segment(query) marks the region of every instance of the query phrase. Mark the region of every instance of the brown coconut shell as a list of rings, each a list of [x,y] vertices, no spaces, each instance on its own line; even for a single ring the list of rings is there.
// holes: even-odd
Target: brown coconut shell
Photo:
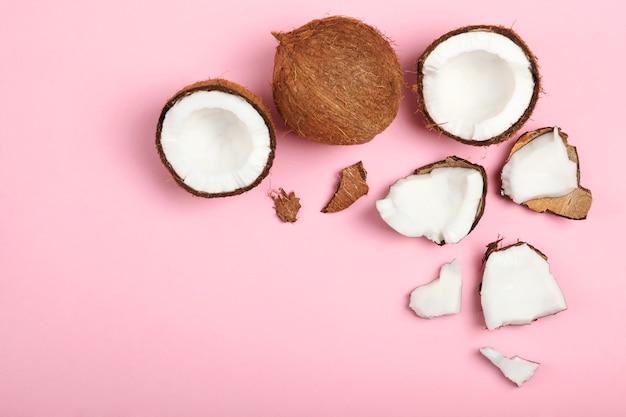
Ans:
[[[539,69],[536,58],[522,38],[514,30],[502,26],[482,25],[473,25],[463,27],[450,31],[437,39],[429,45],[419,58],[417,62],[417,83],[415,87],[418,103],[418,108],[425,118],[427,129],[449,137],[462,143],[475,146],[486,146],[502,142],[512,137],[515,133],[519,131],[524,124],[530,117],[536,105],[541,90]],[[429,113],[425,103],[423,82],[424,74],[424,64],[429,55],[441,44],[450,38],[463,33],[476,31],[491,32],[504,36],[508,38],[521,48],[530,64],[530,70],[535,84],[531,100],[526,110],[519,119],[512,124],[506,131],[488,140],[482,141],[475,141],[462,138],[449,132],[445,128],[445,124],[437,124]]]
[[[592,195],[589,189],[580,186],[580,167],[578,155],[576,148],[567,142],[568,135],[559,128],[559,134],[567,149],[569,159],[577,164],[577,173],[578,187],[571,192],[563,196],[557,197],[549,197],[530,200],[521,204],[538,213],[551,213],[566,218],[574,220],[582,220],[586,218],[592,203]],[[554,127],[545,127],[539,129],[527,132],[520,136],[513,146],[505,163],[508,162],[514,153],[537,138],[549,132],[553,131]]]
[[[272,190],[269,195],[274,202],[274,207],[277,217],[284,223],[295,223],[298,218],[298,214],[301,208],[300,198],[296,196],[294,191],[286,192],[282,187],[277,190]]]
[[[519,241],[515,243],[504,246],[500,246],[500,242],[504,239],[500,238],[486,245],[487,249],[483,258],[483,266],[487,260],[492,253],[500,251],[504,251],[513,247],[520,246],[525,244],[543,258],[547,261],[548,259],[546,255],[542,252],[532,245],[528,243],[523,241]]]
[[[179,91],[171,98],[167,102],[163,108],[158,121],[156,132],[156,147],[161,161],[168,170],[178,185],[192,194],[200,197],[211,198],[231,196],[241,194],[257,186],[268,175],[274,159],[276,146],[276,139],[275,130],[270,111],[263,103],[260,97],[248,89],[238,84],[228,80],[220,78],[207,79],[209,80],[200,81],[185,87]],[[241,97],[249,103],[259,114],[263,119],[268,129],[270,137],[270,151],[265,168],[253,183],[241,188],[235,190],[217,193],[209,193],[196,190],[188,186],[184,181],[175,171],[167,159],[161,144],[161,135],[163,122],[168,111],[182,99],[187,96],[192,94],[198,91],[219,91]]]
[[[275,55],[272,87],[274,102],[287,127],[300,136],[321,143],[337,145],[350,145],[368,142],[385,129],[396,117],[400,104],[403,85],[403,75],[398,58],[389,41],[376,29],[356,19],[342,16],[333,16],[313,21],[288,33],[273,32],[274,37],[279,41]]]
[[[369,189],[367,182],[367,173],[361,160],[355,164],[343,169],[341,173],[340,179],[335,192],[331,199],[321,211],[324,213],[332,213],[344,210],[350,206],[360,198],[368,193]]]
[[[456,156],[449,156],[443,160],[432,163],[415,170],[413,174],[417,175],[428,174],[435,169],[447,167],[458,168],[467,168],[476,170],[481,174],[483,181],[483,187],[482,196],[478,206],[474,221],[468,233],[469,234],[476,226],[482,217],[484,213],[488,184],[488,178],[485,169],[481,165],[475,164]],[[446,244],[443,241],[440,245]]]

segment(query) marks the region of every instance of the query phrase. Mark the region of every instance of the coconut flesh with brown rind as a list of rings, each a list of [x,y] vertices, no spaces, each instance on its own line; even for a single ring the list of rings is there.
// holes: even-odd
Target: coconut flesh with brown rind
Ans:
[[[500,239],[487,245],[487,249],[483,259],[483,277],[479,288],[483,313],[487,329],[492,330],[509,325],[527,325],[540,318],[558,313],[567,309],[567,305],[557,281],[551,273],[547,256],[535,247],[525,242],[521,241],[499,248]]]
[[[376,207],[383,220],[398,233],[410,237],[424,236],[437,244],[456,243],[465,237],[475,228],[483,214],[485,205],[487,189],[487,176],[483,167],[455,156],[451,156],[442,160],[414,170],[414,174],[396,181],[391,187],[386,198],[376,201]],[[480,179],[480,192],[476,195],[478,180]],[[471,213],[472,218],[463,217]]]
[[[341,173],[341,177],[336,190],[332,198],[321,211],[324,213],[331,213],[341,211],[352,205],[357,200],[368,193],[369,187],[366,182],[367,177],[367,173],[361,160],[359,162],[343,169]]]
[[[555,214],[559,216],[574,220],[582,220],[586,218],[592,203],[592,195],[589,189],[580,186],[580,165],[577,151],[575,147],[569,144],[567,140],[568,135],[560,129],[557,130],[567,149],[567,154],[569,159],[576,164],[577,170],[576,174],[578,183],[578,187],[572,191],[565,195],[557,197],[548,197],[533,199],[520,203],[532,210],[541,213],[545,212]],[[534,140],[552,131],[555,127],[546,127],[523,133],[514,144],[505,163],[506,164],[516,152]]]
[[[356,19],[342,16],[332,16],[322,19],[314,20],[299,28],[287,33],[273,32],[279,43],[276,49],[272,85],[274,102],[287,127],[300,136],[321,143],[337,145],[350,145],[368,142],[389,126],[396,116],[399,109],[403,85],[403,75],[398,58],[389,41],[376,29]]]
[[[425,119],[427,128],[463,143],[478,146],[484,146],[502,142],[514,135],[529,118],[534,109],[541,90],[539,73],[536,58],[518,34],[511,29],[500,26],[484,25],[475,25],[462,27],[447,33],[434,41],[417,60],[417,83],[415,87],[418,99],[418,107]],[[445,129],[450,120],[436,120],[429,112],[424,93],[424,73],[426,61],[437,47],[453,37],[472,32],[483,32],[502,36],[511,41],[522,51],[528,62],[528,69],[534,85],[528,103],[523,111],[515,120],[511,120],[507,128],[500,131],[490,137],[479,140],[461,136]],[[489,88],[490,91],[501,91],[500,85],[495,88]],[[471,102],[472,106],[479,106],[479,102]],[[480,51],[479,47],[473,51]]]
[[[156,143],[157,151],[162,162],[168,170],[178,185],[187,191],[197,196],[209,198],[233,196],[243,193],[257,186],[268,174],[273,163],[276,145],[275,129],[269,111],[262,101],[260,97],[248,89],[234,82],[221,78],[213,78],[194,83],[183,88],[168,100],[161,113],[158,121],[156,133]],[[162,142],[162,136],[163,126],[168,112],[182,100],[198,92],[210,92],[215,91],[241,98],[256,111],[263,120],[268,132],[268,150],[264,167],[258,174],[254,180],[243,186],[231,190],[216,192],[208,192],[196,189],[188,185],[183,177],[175,170],[164,149]]]

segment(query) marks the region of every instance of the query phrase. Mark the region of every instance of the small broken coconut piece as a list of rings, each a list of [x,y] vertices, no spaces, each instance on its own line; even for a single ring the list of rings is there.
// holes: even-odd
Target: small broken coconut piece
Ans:
[[[275,151],[275,133],[268,109],[264,106],[259,97],[244,87],[225,79],[211,79],[186,86],[165,104],[159,119],[156,134],[156,144],[160,159],[180,186],[194,195],[204,197],[222,197],[240,194],[258,185],[267,175],[273,162]]]
[[[481,304],[487,329],[492,330],[508,325],[520,325],[529,324],[539,318],[557,313],[567,309],[566,301],[556,280],[551,273],[546,256],[528,243],[520,242],[498,249],[498,242],[490,243],[484,258],[484,270],[480,290]]]
[[[403,85],[403,74],[397,55],[387,39],[377,30],[357,19],[341,16],[332,16],[314,20],[288,33],[274,32],[274,36],[279,42],[275,55],[272,87],[275,104],[287,127],[300,136],[321,143],[337,145],[350,145],[368,142],[385,129],[395,118],[399,109]]]
[[[428,319],[445,315],[456,314],[460,312],[461,306],[462,282],[462,274],[460,265],[455,258],[452,262],[442,265],[439,277],[427,284],[418,287],[411,292],[409,307],[420,317]]]
[[[324,213],[332,213],[344,210],[353,204],[357,200],[368,193],[369,188],[366,182],[367,174],[361,161],[343,169],[341,173],[341,177],[336,190],[332,198],[321,211]]]
[[[489,145],[501,142],[511,137],[529,118],[535,106],[540,89],[540,78],[535,58],[523,40],[511,29],[498,26],[479,25],[459,28],[440,37],[429,46],[417,61],[417,93],[419,107],[425,118],[428,128],[466,144],[475,145]]]
[[[519,387],[520,387],[533,376],[540,364],[535,362],[530,361],[517,356],[509,358],[503,355],[495,349],[491,347],[484,347],[479,349],[480,353],[484,356],[501,371],[503,375]]]
[[[592,203],[591,191],[580,186],[580,176],[579,161],[576,148],[567,143],[567,135],[557,127],[546,127],[522,134],[513,147],[501,173],[502,183],[501,195],[508,197],[516,203],[523,205],[537,212],[549,212],[567,218],[577,220],[585,219]]]
[[[375,203],[381,217],[388,225],[401,234],[410,237],[419,237],[423,236],[440,245],[458,242],[473,230],[482,216],[484,210],[487,187],[487,178],[484,168],[455,156],[451,156],[441,161],[417,169],[414,174],[399,180],[391,186],[387,196]]]
[[[283,188],[279,188],[279,190],[272,190],[269,195],[274,202],[274,207],[277,217],[284,223],[288,222],[292,223],[296,222],[298,213],[301,207],[300,200],[293,191],[287,193]]]

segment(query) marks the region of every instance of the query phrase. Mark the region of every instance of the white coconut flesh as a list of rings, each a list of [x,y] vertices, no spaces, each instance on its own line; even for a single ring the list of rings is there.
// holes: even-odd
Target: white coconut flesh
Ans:
[[[481,288],[481,304],[487,329],[491,330],[508,325],[518,325],[529,324],[539,318],[557,313],[567,308],[566,301],[556,280],[551,273],[547,260],[527,244],[523,243],[492,252],[488,257],[485,263]]]
[[[263,118],[252,105],[240,96],[219,91],[196,91],[182,98],[167,111],[163,120],[160,141],[164,155],[178,176],[183,179],[185,184],[196,191],[213,194],[235,191],[253,184],[266,168],[271,150],[271,139],[269,130]]]
[[[484,356],[501,371],[504,376],[520,387],[533,376],[540,364],[522,358],[518,356],[508,358],[492,347],[484,347],[480,349],[480,353]]]
[[[451,36],[433,49],[424,61],[423,70],[423,88],[424,104],[432,120],[443,129],[453,135],[466,140],[479,141],[487,141],[503,133],[519,120],[531,104],[535,87],[535,83],[531,69],[531,63],[522,48],[506,36],[488,31],[471,31]]]
[[[401,234],[410,237],[419,237],[423,236],[439,244],[444,243],[457,243],[470,232],[475,220],[483,194],[483,190],[485,185],[481,173],[476,169],[456,167],[439,167],[427,174],[411,175],[398,181],[391,186],[388,195],[375,203],[381,217],[388,225]]]
[[[502,169],[502,194],[508,196],[515,202],[519,204],[535,199],[549,197],[558,197],[566,195],[578,187],[578,167],[577,163],[569,159],[567,147],[559,133],[559,129],[555,127],[552,131],[537,137],[513,153]]]
[[[444,264],[441,268],[439,277],[427,284],[418,287],[411,292],[410,297],[409,307],[420,317],[428,319],[441,316],[459,313],[461,308],[462,280],[462,271],[459,263],[456,259],[451,262]]]

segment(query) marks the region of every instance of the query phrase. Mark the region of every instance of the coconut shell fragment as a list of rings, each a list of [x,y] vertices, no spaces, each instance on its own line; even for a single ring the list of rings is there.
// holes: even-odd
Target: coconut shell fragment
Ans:
[[[560,137],[565,147],[566,156],[575,166],[575,179],[573,179],[575,187],[570,191],[562,195],[533,198],[520,202],[520,204],[540,213],[551,213],[566,218],[576,220],[581,220],[586,218],[592,203],[592,194],[590,190],[580,185],[580,169],[578,153],[575,147],[569,144],[567,140],[568,135],[558,128],[552,127],[546,127],[532,131],[527,132],[520,136],[512,148],[505,164],[506,168],[515,154],[540,138],[544,138],[554,132],[556,138]],[[512,193],[505,184],[505,169],[503,170],[503,179],[502,194],[512,199],[511,195]],[[539,171],[541,169],[537,167],[535,171]],[[538,175],[538,172],[534,172],[533,175]],[[551,166],[556,165],[552,162]]]
[[[332,213],[344,210],[353,204],[357,200],[368,193],[369,187],[366,182],[367,173],[363,166],[363,164],[360,160],[359,162],[343,169],[341,173],[341,177],[336,190],[332,198],[321,211],[324,213]]]
[[[275,104],[287,127],[300,136],[321,143],[337,145],[350,145],[368,142],[385,129],[395,118],[399,109],[403,85],[403,75],[398,58],[389,41],[376,29],[356,19],[342,16],[332,16],[326,18],[314,20],[290,32],[273,32],[274,37],[279,41],[275,55],[272,87]]]
[[[300,199],[295,195],[294,191],[287,193],[282,187],[277,190],[272,190],[269,195],[274,202],[274,207],[278,218],[284,223],[293,223],[297,221],[299,211],[301,208]]]

